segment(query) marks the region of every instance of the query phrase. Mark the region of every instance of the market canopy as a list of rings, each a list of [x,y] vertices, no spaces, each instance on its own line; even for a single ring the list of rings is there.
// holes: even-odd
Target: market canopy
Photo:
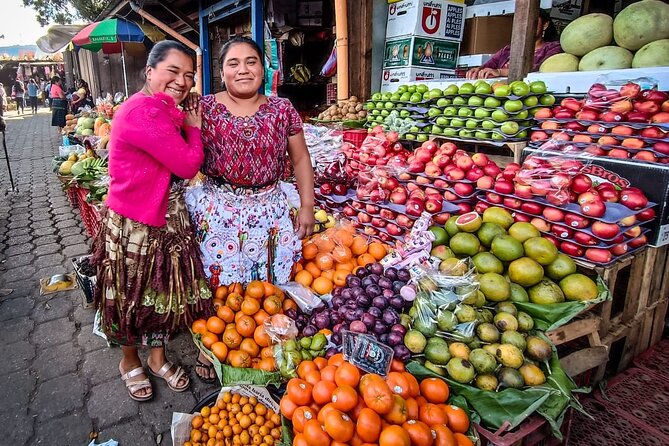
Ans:
[[[135,44],[143,45],[150,47],[152,43],[164,39],[165,35],[155,27],[146,25],[141,25],[134,22],[119,18],[113,18],[97,22],[93,22],[82,29],[72,38],[72,44],[76,47],[87,49],[96,52],[102,50],[104,54],[120,53],[130,45]]]
[[[48,28],[47,34],[39,38],[36,42],[37,45],[42,52],[51,54],[59,52],[66,46],[69,44],[74,36],[86,26],[84,25],[54,25]]]

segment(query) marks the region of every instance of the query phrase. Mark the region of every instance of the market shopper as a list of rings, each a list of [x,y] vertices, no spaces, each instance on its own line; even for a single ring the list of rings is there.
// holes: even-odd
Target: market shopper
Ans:
[[[38,98],[39,88],[34,79],[30,79],[27,85],[27,91],[32,114],[36,114],[37,110]]]
[[[17,78],[12,87],[12,97],[15,101],[17,106],[17,115],[24,113],[24,103],[25,87],[23,83]]]
[[[52,118],[51,125],[59,128],[59,130],[65,126],[66,122],[66,117],[68,109],[68,102],[66,98],[65,93],[62,88],[62,80],[58,75],[51,78],[50,96],[51,100]]]
[[[533,66],[531,71],[538,71],[541,63],[549,57],[562,52],[558,37],[557,31],[548,10],[540,10],[535,33],[534,57]],[[482,79],[502,77],[508,76],[511,49],[508,44],[492,56],[493,57],[480,67],[470,69],[466,74],[466,79]]]
[[[198,248],[192,235],[189,217],[183,198],[184,180],[195,176],[203,160],[201,133],[201,107],[197,106],[184,113],[177,107],[186,97],[194,83],[194,52],[177,41],[161,41],[153,47],[148,57],[146,71],[146,82],[142,90],[127,100],[115,114],[110,143],[113,147],[109,155],[110,186],[106,203],[107,209],[94,245],[94,260],[98,269],[95,301],[101,316],[101,324],[108,339],[122,348],[123,356],[118,369],[132,399],[143,401],[150,399],[153,393],[147,372],[164,379],[171,390],[181,392],[189,388],[190,380],[183,368],[168,361],[165,354],[165,345],[179,329],[189,327],[195,319],[213,314],[210,291],[206,285]],[[138,346],[150,347],[147,369],[143,368],[138,353]]]
[[[72,96],[72,110],[74,114],[78,113],[86,107],[93,109],[95,105],[92,99],[90,89],[86,81],[82,79],[78,79],[75,84],[77,90]]]
[[[189,188],[186,199],[196,233],[206,273],[212,286],[237,282],[245,284],[255,279],[283,283],[288,281],[294,263],[301,249],[301,239],[311,234],[314,227],[314,184],[313,171],[298,113],[287,99],[266,96],[258,92],[264,77],[262,53],[253,39],[235,37],[223,45],[219,58],[224,91],[202,97],[203,117],[202,135],[204,146],[205,160],[201,171],[207,176],[203,183]],[[280,181],[293,167],[300,195],[293,185]],[[201,356],[201,366],[195,370],[202,379],[213,375],[213,370],[205,370],[206,360]],[[290,207],[300,210],[295,216]]]
[[[6,92],[2,83],[0,83],[0,116],[1,118],[4,114],[5,109],[6,111],[7,105]]]

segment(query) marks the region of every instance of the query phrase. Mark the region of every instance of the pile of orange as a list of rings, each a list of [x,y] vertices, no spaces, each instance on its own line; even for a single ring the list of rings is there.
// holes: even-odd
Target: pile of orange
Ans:
[[[281,420],[278,414],[261,403],[254,397],[246,397],[235,393],[225,392],[213,406],[205,406],[191,421],[190,439],[182,446],[210,445],[214,446],[239,445],[273,446],[279,443],[281,438]]]
[[[292,422],[294,435],[293,446],[360,446],[367,445],[390,446],[472,446],[473,442],[466,436],[470,423],[466,412],[459,407],[447,404],[450,392],[448,385],[440,378],[427,378],[419,383],[414,376],[407,372],[401,362],[394,360],[392,370],[386,378],[373,374],[364,374],[353,365],[345,361],[340,353],[327,360],[318,357],[313,361],[302,361],[297,369],[298,377],[288,382],[285,396],[281,399],[280,406],[281,413]]]
[[[346,277],[358,268],[378,261],[385,257],[388,251],[385,244],[375,241],[371,242],[367,237],[356,234],[354,228],[350,226],[340,226],[315,235],[303,244],[302,253],[302,258],[296,266],[294,280],[311,289],[320,296],[330,293],[335,286],[344,286],[346,282]]]
[[[270,337],[265,331],[264,322],[273,315],[281,313],[288,309],[297,307],[294,301],[285,297],[283,292],[271,283],[259,281],[251,281],[245,289],[239,283],[218,287],[215,292],[214,305],[216,309],[216,315],[194,321],[191,328],[194,333],[200,334],[202,343],[220,361],[239,368],[256,368],[273,372],[276,368]]]

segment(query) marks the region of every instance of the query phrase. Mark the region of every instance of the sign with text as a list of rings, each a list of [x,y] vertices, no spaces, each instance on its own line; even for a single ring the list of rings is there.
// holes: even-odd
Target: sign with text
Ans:
[[[386,38],[411,35],[461,41],[463,36],[465,15],[465,5],[444,0],[406,0],[388,5],[388,15],[386,31]]]

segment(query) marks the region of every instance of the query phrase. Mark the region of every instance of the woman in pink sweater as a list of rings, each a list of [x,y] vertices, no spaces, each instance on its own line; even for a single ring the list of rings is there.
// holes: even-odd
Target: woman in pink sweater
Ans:
[[[108,208],[94,247],[95,259],[98,266],[96,301],[104,331],[109,341],[120,345],[124,354],[118,369],[132,399],[144,402],[154,394],[146,372],[164,379],[173,391],[180,392],[188,389],[190,381],[182,367],[175,366],[165,357],[165,345],[177,330],[187,328],[195,319],[212,314],[211,294],[206,284],[198,247],[193,238],[187,210],[183,198],[184,180],[194,177],[203,161],[200,107],[183,112],[177,107],[187,96],[194,83],[194,53],[182,44],[174,41],[162,41],[155,45],[148,56],[145,85],[141,91],[128,99],[115,114],[110,143],[109,165],[110,183],[106,204]],[[145,371],[138,355],[137,346],[150,346],[150,353]]]

